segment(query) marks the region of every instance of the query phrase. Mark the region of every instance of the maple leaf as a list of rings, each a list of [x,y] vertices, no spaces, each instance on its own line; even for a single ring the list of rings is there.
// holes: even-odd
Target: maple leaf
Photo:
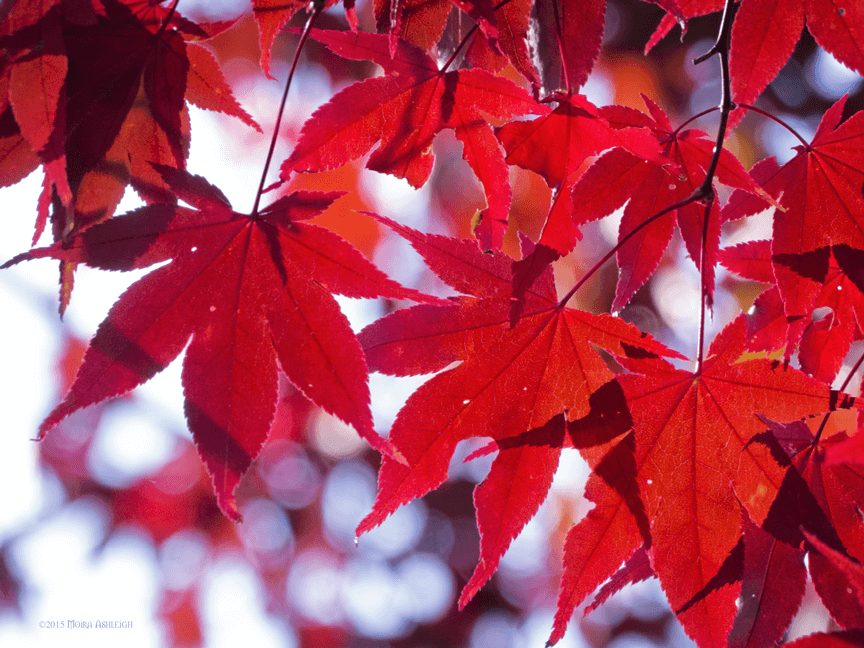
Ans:
[[[43,15],[21,2],[6,18],[10,35],[6,40],[12,61],[2,74],[7,75],[8,99],[21,133],[44,164],[46,174],[56,187],[63,202],[67,203],[73,198],[66,173],[66,155],[63,145],[66,117],[66,89],[65,80],[68,64],[62,32],[61,13],[59,7],[52,7]],[[17,31],[29,27],[21,37]]]
[[[756,648],[772,645],[780,641],[799,608],[804,595],[807,577],[804,561],[805,552],[778,539],[748,520],[744,530],[744,562],[742,571],[741,606],[729,636],[729,648]]]
[[[861,192],[864,175],[864,113],[859,112],[840,125],[840,120],[845,102],[845,97],[835,103],[825,114],[811,143],[795,147],[799,153],[781,168],[772,157],[754,167],[754,176],[767,192],[777,198],[784,211],[775,211],[771,249],[774,276],[783,301],[788,322],[798,322],[810,315],[828,274],[831,245],[844,246],[843,250],[864,250],[864,199]],[[727,219],[753,214],[769,206],[754,196],[746,201],[740,201],[726,215]],[[790,344],[798,341],[790,333]]]
[[[840,408],[861,407],[859,402],[798,371],[764,360],[738,361],[746,338],[746,326],[742,315],[726,327],[712,344],[708,356],[698,373],[680,371],[655,361],[645,376],[619,375],[634,422],[638,479],[651,523],[652,565],[671,604],[688,634],[701,646],[724,646],[736,613],[737,586],[726,586],[716,591],[714,600],[704,599],[694,604],[690,600],[707,587],[742,536],[739,502],[757,525],[764,521],[785,477],[786,467],[779,464],[767,446],[753,439],[766,428],[753,412],[787,421]]]
[[[702,185],[716,145],[703,131],[673,129],[665,113],[653,101],[642,95],[652,117],[631,109],[611,106],[603,112],[615,126],[649,127],[663,148],[666,159],[660,162],[649,158],[640,159],[620,149],[612,150],[595,162],[573,187],[574,223],[578,225],[603,217],[622,206],[630,197],[619,227],[619,241],[659,211],[687,198]],[[622,309],[656,269],[667,247],[677,223],[691,258],[698,264],[703,254],[702,245],[705,205],[694,202],[662,216],[644,228],[622,245],[617,253],[619,279],[612,311]],[[716,171],[716,179],[721,183],[748,193],[769,197],[728,150],[722,149]],[[709,217],[705,255],[705,289],[710,298],[713,291],[713,269],[719,244],[721,219],[719,209],[714,200]]]
[[[374,432],[370,410],[366,366],[361,348],[331,292],[352,297],[389,297],[428,301],[432,299],[392,282],[338,235],[304,221],[325,210],[341,193],[295,192],[276,201],[256,217],[235,213],[221,192],[202,178],[162,165],[157,168],[177,196],[196,209],[164,204],[151,205],[90,228],[69,242],[27,252],[5,265],[27,258],[51,257],[110,270],[141,268],[166,259],[174,259],[133,284],[114,305],[94,337],[66,399],[51,412],[40,427],[41,436],[74,411],[133,389],[166,367],[188,344],[182,372],[186,416],[198,449],[213,481],[220,507],[231,519],[239,519],[232,493],[266,439],[276,407],[277,361],[295,386],[326,411],[349,423],[378,450],[393,453],[389,444]]]
[[[390,55],[388,38],[384,35],[314,30],[309,35],[322,42],[338,55],[355,60],[371,60],[383,67],[387,75],[358,82],[339,92],[304,124],[299,140],[290,157],[282,163],[280,176],[284,181],[294,172],[318,171],[335,168],[363,155],[380,142],[367,163],[368,168],[406,179],[414,188],[423,185],[431,174],[434,158],[430,148],[435,135],[445,128],[452,129],[464,147],[463,156],[483,185],[488,206],[484,216],[484,235],[480,244],[487,249],[499,249],[507,223],[511,197],[508,170],[500,147],[483,113],[502,120],[529,113],[542,114],[549,109],[536,102],[523,90],[508,80],[477,70],[441,71],[431,57],[418,48],[400,40],[394,56]]]
[[[859,561],[864,555],[864,534],[860,522],[860,511],[864,504],[864,472],[861,465],[826,463],[826,455],[847,440],[844,432],[823,436],[825,420],[816,436],[801,420],[782,425],[762,416],[763,421],[782,447],[793,466],[765,523],[765,529],[793,546],[807,540],[809,571],[817,592],[834,619],[843,627],[864,627],[864,607],[854,594],[856,570],[848,567],[848,557]],[[844,555],[844,560],[837,560],[837,553]]]
[[[787,648],[856,648],[864,643],[864,631],[860,630],[852,630],[850,631],[827,633],[816,633],[808,635],[791,642],[784,644]]]
[[[452,0],[395,0],[375,0],[373,7],[378,33],[389,33],[390,43],[394,46],[401,39],[416,46],[425,51],[432,49],[440,40],[453,5]]]
[[[748,319],[748,347],[752,350],[775,350],[787,344],[786,355],[788,359],[800,341],[799,360],[803,371],[829,384],[834,380],[851,345],[855,330],[864,320],[864,295],[837,263],[832,250],[824,250],[829,256],[826,272],[807,316],[791,321],[787,320],[779,290],[775,287],[759,296],[754,305],[754,312]],[[768,283],[774,283],[774,265],[771,254],[771,241],[760,239],[721,250],[719,259],[722,264],[742,277]],[[817,309],[831,309],[822,320],[812,321],[812,314]]]
[[[41,163],[39,158],[22,134],[18,125],[15,121],[11,106],[7,106],[0,116],[0,187],[4,187],[14,185],[31,173]]]
[[[225,79],[213,54],[203,46],[192,43],[187,43],[186,50],[190,65],[187,77],[187,88],[186,97],[189,102],[203,109],[222,113],[236,117],[259,132],[263,132],[257,123],[238,103]]]
[[[627,561],[609,580],[599,591],[592,602],[585,610],[586,615],[596,609],[612,596],[627,585],[637,583],[656,576],[650,562],[647,548],[643,546],[636,550]]]
[[[603,454],[599,448],[589,454],[583,450],[592,467],[592,474],[585,488],[585,497],[597,505],[586,516],[568,532],[564,547],[562,579],[553,630],[547,645],[555,644],[562,638],[574,610],[588,594],[613,575],[621,564],[632,558],[637,549],[651,542],[648,521],[636,481],[634,435],[630,433]]]
[[[864,16],[858,7],[848,9],[828,0],[742,0],[733,24],[729,59],[734,102],[752,104],[788,61],[799,39],[805,22],[817,43],[847,67],[864,74]],[[681,0],[681,16],[687,19],[721,10],[725,4],[720,0]],[[646,53],[667,34],[680,17],[669,14],[663,20],[646,47]]]
[[[259,30],[259,44],[261,52],[260,61],[261,69],[268,78],[275,79],[270,73],[271,65],[272,50],[277,34],[299,10],[310,7],[312,3],[301,0],[251,0],[254,16]],[[354,7],[354,0],[344,0],[347,18],[353,30],[357,30],[357,19]],[[324,0],[320,3],[325,8],[333,7],[339,0]]]
[[[55,229],[63,236],[111,216],[129,179],[145,199],[166,200],[171,197],[160,175],[149,165],[149,161],[183,167],[188,153],[189,127],[184,98],[206,109],[223,111],[261,130],[237,102],[211,54],[201,46],[185,40],[204,41],[223,28],[204,29],[171,10],[147,1],[100,0],[92,9],[76,11],[54,3],[17,3],[6,19],[4,41],[14,60],[3,72],[9,76],[9,98],[21,133],[39,155],[68,212],[55,208]]]
[[[563,412],[574,422],[602,409],[602,397],[592,409],[591,397],[615,377],[594,349],[594,345],[620,356],[680,356],[620,319],[571,310],[558,303],[549,267],[526,295],[525,313],[514,328],[510,328],[511,259],[500,253],[482,254],[472,241],[422,234],[384,218],[377,217],[410,242],[436,274],[450,286],[465,294],[446,306],[424,305],[395,312],[364,329],[359,335],[371,369],[396,376],[438,371],[457,360],[460,364],[433,377],[410,397],[392,425],[390,439],[408,462],[404,465],[385,457],[379,473],[379,492],[371,513],[358,525],[358,535],[378,525],[399,507],[439,486],[447,478],[447,467],[458,442],[479,435],[504,440],[543,426]],[[562,449],[560,444],[518,444],[502,448],[487,477],[474,494],[481,539],[481,559],[459,602],[464,605],[494,572],[502,555],[546,497]]]
[[[809,543],[823,548],[808,551],[809,570],[814,587],[832,618],[841,628],[864,628],[864,607],[860,595],[862,575],[860,565],[820,542],[817,537],[811,536],[804,530]]]
[[[92,7],[82,6],[77,11],[65,4],[18,2],[5,20],[3,42],[12,56],[12,64],[3,70],[18,132],[37,154],[46,171],[34,240],[38,239],[48,219],[48,204],[53,204],[51,219],[55,241],[112,216],[129,181],[145,200],[165,202],[174,199],[152,162],[184,168],[191,134],[185,98],[206,109],[217,110],[236,117],[261,131],[252,118],[239,106],[212,55],[198,44],[186,44],[185,39],[201,41],[220,31],[222,25],[206,30],[176,13],[176,3],[169,9],[145,0],[101,0]],[[7,153],[0,161],[0,178],[10,173],[14,179],[32,164],[15,137],[6,137]],[[71,294],[75,266],[65,262],[61,263],[60,310],[63,314]],[[52,201],[52,185],[60,198]]]
[[[605,21],[606,0],[563,0],[555,3],[537,3],[536,8],[538,27],[538,41],[536,45],[541,68],[540,73],[546,93],[561,89],[571,94],[585,83],[596,59],[599,55]]]
[[[614,147],[629,151],[640,159],[651,159],[661,165],[669,161],[662,155],[657,141],[646,128],[647,122],[632,125],[637,128],[615,128],[603,117],[608,109],[598,109],[582,95],[555,94],[550,99],[560,103],[552,113],[531,121],[509,123],[495,131],[507,154],[505,161],[540,174],[555,194],[535,251],[514,265],[514,295],[519,309],[527,288],[552,261],[570,252],[581,237],[574,215],[573,188],[583,164],[589,157]],[[576,196],[577,202],[583,198]]]
[[[497,43],[506,58],[531,84],[536,90],[540,85],[538,73],[532,61],[528,46],[532,2],[528,0],[512,0],[495,10],[495,15],[498,25],[498,36]],[[466,56],[473,62],[469,52]]]

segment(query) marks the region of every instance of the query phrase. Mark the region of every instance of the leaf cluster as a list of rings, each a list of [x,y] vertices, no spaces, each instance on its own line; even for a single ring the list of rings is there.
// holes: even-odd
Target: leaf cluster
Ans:
[[[842,632],[799,640],[788,646],[859,645],[864,631],[864,461],[860,441],[862,415],[846,416],[843,431],[827,425],[836,411],[864,409],[849,388],[862,359],[841,379],[843,362],[864,328],[864,113],[844,116],[844,98],[826,111],[811,142],[802,140],[790,162],[762,159],[748,172],[724,142],[787,61],[805,25],[817,42],[848,67],[864,73],[864,13],[826,2],[654,0],[666,14],[646,48],[697,16],[723,11],[715,45],[701,58],[720,57],[723,90],[717,134],[673,123],[655,99],[643,95],[644,109],[595,105],[579,93],[599,55],[606,9],[604,0],[433,0],[375,0],[376,31],[360,30],[352,2],[344,2],[350,30],[317,30],[311,23],[330,2],[312,3],[302,39],[312,38],[343,59],[374,62],[383,74],[347,85],[310,117],[280,169],[277,198],[247,215],[234,210],[219,188],[185,170],[191,136],[187,103],[227,114],[261,131],[235,98],[206,42],[234,23],[194,23],[163,3],[145,0],[23,0],[4,6],[0,31],[0,186],[13,185],[40,166],[45,178],[37,209],[34,245],[49,224],[54,243],[22,253],[3,266],[41,257],[60,261],[60,313],[68,303],[78,265],[122,272],[163,264],[132,285],[111,309],[93,338],[69,393],[41,424],[41,435],[78,410],[128,392],[160,372],[186,348],[182,374],[187,422],[224,515],[239,521],[234,490],[265,444],[276,410],[279,371],[316,406],[344,421],[382,455],[377,500],[357,533],[375,528],[402,506],[442,485],[458,443],[481,436],[489,442],[470,458],[496,452],[490,473],[474,492],[481,557],[458,602],[464,607],[494,574],[505,551],[546,500],[563,450],[580,452],[592,469],[584,493],[595,507],[567,533],[557,611],[549,643],[560,640],[575,609],[600,586],[590,611],[626,584],[656,576],[683,628],[701,648],[762,648],[779,643],[802,601],[807,575]],[[383,216],[370,215],[409,243],[453,294],[443,300],[397,284],[336,233],[310,222],[341,198],[340,192],[284,191],[297,175],[332,170],[367,155],[366,167],[423,187],[434,171],[433,141],[451,129],[486,197],[469,240],[425,233]],[[701,325],[690,359],[617,316],[657,269],[677,229],[699,273]],[[501,251],[513,204],[511,166],[538,174],[553,193],[537,242],[523,235],[518,260]],[[556,288],[551,264],[578,249],[587,223],[621,212],[618,244],[563,295]],[[741,313],[710,343],[705,339],[719,265],[767,287],[748,314]],[[437,374],[410,395],[385,440],[373,429],[368,372],[400,376]],[[587,280],[614,255],[619,272],[611,313],[590,313],[568,305]],[[252,0],[266,76],[276,35],[305,4]],[[354,334],[333,295],[415,301]],[[773,212],[772,238],[721,248],[724,225],[766,211]],[[445,60],[445,27],[456,11],[472,25]],[[127,184],[147,203],[128,214],[114,215]]]

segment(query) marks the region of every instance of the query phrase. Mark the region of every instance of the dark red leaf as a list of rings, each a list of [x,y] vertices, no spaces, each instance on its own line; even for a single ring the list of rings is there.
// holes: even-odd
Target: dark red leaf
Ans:
[[[331,101],[316,111],[303,127],[297,146],[280,168],[283,181],[293,172],[318,171],[335,168],[363,155],[380,142],[367,164],[368,168],[406,179],[412,186],[420,187],[429,179],[434,159],[431,149],[433,138],[443,129],[453,129],[464,146],[463,156],[483,184],[488,206],[481,244],[485,249],[499,249],[508,218],[511,194],[504,156],[483,114],[504,120],[527,113],[540,114],[548,111],[512,82],[480,70],[440,71],[434,60],[416,47],[404,41],[398,41],[395,56],[391,56],[389,39],[384,35],[314,30],[309,33],[342,57],[357,60],[370,59],[385,68],[387,76],[368,79],[348,87],[335,95]]]
[[[341,194],[298,192],[282,199],[255,218],[233,212],[221,192],[203,179],[169,167],[158,168],[167,183],[198,211],[171,205],[152,205],[87,230],[68,244],[31,251],[27,258],[50,257],[112,269],[141,268],[162,260],[174,259],[132,285],[120,298],[96,333],[70,393],[40,426],[42,435],[73,411],[126,392],[163,370],[189,342],[183,368],[186,415],[197,447],[212,478],[221,509],[234,520],[239,518],[234,505],[233,491],[266,440],[276,405],[277,361],[295,386],[322,408],[350,424],[379,451],[392,452],[388,444],[374,432],[370,410],[366,364],[359,344],[330,292],[356,297],[426,298],[391,281],[346,242],[328,230],[302,222],[312,212],[324,210]]]
[[[759,648],[772,645],[780,641],[803,600],[807,576],[803,549],[790,546],[748,521],[744,531],[744,559],[741,595],[741,606],[729,636],[729,648]]]

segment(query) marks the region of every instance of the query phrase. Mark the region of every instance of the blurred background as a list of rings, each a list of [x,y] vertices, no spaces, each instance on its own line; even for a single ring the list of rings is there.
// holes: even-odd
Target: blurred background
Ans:
[[[537,647],[544,645],[552,628],[564,535],[591,507],[581,496],[587,469],[575,451],[566,451],[547,502],[506,554],[496,575],[461,613],[455,603],[479,556],[471,492],[487,472],[492,458],[461,462],[482,440],[460,445],[445,486],[400,510],[377,530],[356,540],[354,530],[374,501],[378,460],[352,429],[316,408],[282,378],[277,415],[269,442],[239,488],[236,499],[245,522],[237,527],[221,515],[184,421],[179,360],[139,390],[72,415],[36,444],[36,427],[70,386],[89,339],[121,291],[144,273],[108,273],[79,268],[70,308],[62,322],[57,315],[57,267],[39,260],[0,272],[0,312],[4,313],[0,405],[4,418],[0,461],[0,644],[7,646],[237,646],[244,642],[254,646]],[[469,237],[471,217],[483,206],[483,195],[451,133],[435,140],[436,165],[431,181],[419,191],[391,177],[363,170],[363,160],[331,172],[298,177],[288,188],[352,191],[316,221],[340,233],[399,282],[432,293],[448,293],[404,242],[354,210],[373,210],[424,231]],[[220,187],[240,212],[250,210],[297,36],[281,33],[274,51],[274,82],[260,74],[257,30],[245,0],[180,1],[179,11],[197,21],[242,17],[232,29],[209,42],[242,105],[264,127],[263,137],[236,120],[190,108],[193,133],[189,169]],[[603,54],[583,92],[597,105],[616,103],[642,109],[641,92],[659,102],[675,125],[720,101],[719,62],[691,63],[714,42],[720,15],[693,20],[682,45],[677,28],[646,59],[641,51],[663,13],[653,5],[627,0],[608,0]],[[834,61],[805,31],[793,57],[758,102],[810,140],[826,108],[849,92],[846,116],[862,108],[861,77]],[[655,580],[628,587],[586,618],[578,609],[561,647],[690,646]],[[692,357],[699,323],[698,273],[676,236],[654,278],[640,290],[621,316]],[[379,72],[369,62],[345,62],[310,40],[292,87],[275,161],[285,159],[305,119],[342,87]],[[0,193],[4,236],[0,240],[0,263],[30,247],[42,177],[40,171]],[[512,167],[514,205],[504,250],[516,257],[516,230],[538,239],[551,195],[539,176]],[[790,160],[796,140],[771,121],[750,114],[730,138],[729,146],[748,168],[767,154]],[[583,242],[554,268],[559,289],[567,288],[617,240],[616,215],[585,227]],[[371,375],[373,410],[378,431],[386,434],[402,402],[427,378],[399,379]],[[749,306],[763,287],[720,271],[712,334]],[[607,313],[614,295],[616,268],[609,264],[580,294],[577,308]],[[810,588],[789,637],[826,629],[831,621]],[[403,304],[339,299],[356,330]],[[727,244],[770,236],[769,214],[734,223],[724,235]],[[132,630],[39,629],[40,621],[131,620]],[[346,29],[344,9],[336,6],[321,17],[320,27]],[[374,26],[369,2],[358,2],[361,29]],[[711,116],[694,124],[714,137],[717,119]],[[141,204],[129,189],[118,214]]]

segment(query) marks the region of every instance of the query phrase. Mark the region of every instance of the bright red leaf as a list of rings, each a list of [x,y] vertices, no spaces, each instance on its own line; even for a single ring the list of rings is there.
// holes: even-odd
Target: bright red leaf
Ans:
[[[586,596],[615,574],[619,565],[630,559],[634,552],[646,543],[651,544],[647,517],[635,478],[634,435],[630,433],[603,454],[597,452],[602,446],[588,456],[594,473],[586,486],[585,497],[596,504],[584,519],[569,531],[565,543],[563,560],[564,568],[553,630],[548,643],[552,645],[561,639],[574,610]],[[583,455],[590,451],[583,449]]]
[[[775,77],[791,56],[805,23],[818,44],[847,67],[864,74],[864,16],[859,7],[826,0],[742,0],[733,26],[730,59],[733,95],[733,101],[751,104]],[[720,0],[681,0],[680,5],[683,17],[688,19],[721,10],[724,3]],[[646,50],[650,50],[676,23],[670,11],[650,40]]]
[[[625,322],[606,315],[596,315],[569,309],[558,303],[548,267],[527,295],[524,314],[515,327],[510,328],[510,259],[502,254],[483,254],[469,241],[422,234],[384,218],[380,219],[407,239],[445,283],[470,296],[456,298],[449,306],[421,306],[396,312],[362,330],[360,337],[371,369],[397,375],[436,371],[457,360],[462,364],[435,376],[410,397],[393,424],[390,440],[408,462],[404,465],[385,457],[379,475],[379,492],[372,512],[361,522],[357,533],[369,531],[401,506],[439,486],[447,478],[447,467],[458,442],[471,437],[487,436],[500,441],[540,427],[564,412],[572,422],[592,414],[591,397],[614,377],[592,346],[596,345],[618,356],[678,356]],[[460,601],[463,606],[492,574],[503,554],[546,497],[560,455],[560,446],[534,445],[527,443],[504,448],[493,463],[490,474],[474,493],[481,539],[481,560]]]
[[[665,113],[647,97],[643,96],[652,118],[634,110],[611,106],[603,113],[614,125],[650,128],[663,150],[665,157],[659,160],[643,156],[642,160],[622,150],[610,151],[598,160],[573,187],[573,220],[578,225],[606,216],[629,200],[619,227],[619,241],[655,214],[688,197],[703,184],[715,143],[699,130],[674,131]],[[612,311],[622,309],[656,269],[671,238],[677,223],[691,258],[698,264],[701,255],[705,206],[701,203],[691,203],[659,218],[630,238],[618,251],[619,279]],[[767,197],[732,154],[723,148],[717,168],[716,179],[725,185]],[[713,272],[720,235],[720,215],[716,200],[712,205],[707,236],[705,288],[710,296],[713,291]]]
[[[803,318],[788,321],[778,288],[770,289],[757,298],[754,311],[748,319],[748,348],[755,350],[775,350],[787,345],[787,358],[800,342],[799,359],[803,371],[829,384],[834,380],[851,345],[856,327],[864,321],[864,295],[845,273],[830,252],[826,272],[810,309]],[[774,283],[771,243],[768,239],[744,243],[734,247],[721,250],[720,263],[745,278],[768,283]],[[823,318],[814,318],[817,309],[822,309]]]
[[[656,575],[678,619],[701,648],[768,648],[781,641],[801,602],[808,570],[817,593],[837,624],[857,631],[815,635],[790,646],[850,646],[864,643],[863,414],[829,412],[861,403],[830,389],[853,342],[864,338],[864,128],[860,112],[843,123],[843,100],[826,112],[814,138],[784,167],[767,157],[746,172],[731,150],[751,159],[750,128],[722,137],[677,127],[652,99],[644,113],[624,106],[597,107],[576,93],[596,67],[604,37],[608,47],[601,75],[613,71],[616,102],[631,103],[642,79],[660,93],[674,85],[678,107],[699,74],[678,80],[667,72],[680,56],[641,66],[618,56],[625,29],[607,29],[605,0],[376,0],[371,8],[379,34],[360,32],[352,0],[344,2],[350,31],[312,31],[312,36],[341,57],[378,64],[384,73],[346,86],[308,120],[280,176],[309,188],[333,179],[292,174],[329,170],[369,154],[368,167],[423,186],[435,171],[432,147],[439,132],[451,129],[487,198],[470,241],[426,234],[381,217],[377,219],[409,241],[456,296],[441,301],[398,286],[333,232],[308,223],[342,194],[295,191],[252,215],[237,214],[217,188],[183,170],[191,139],[189,103],[258,126],[233,95],[215,56],[200,44],[237,23],[236,37],[214,42],[219,57],[249,56],[239,20],[197,24],[178,13],[176,0],[20,0],[0,3],[0,186],[15,183],[40,166],[45,175],[36,211],[36,238],[50,225],[55,244],[17,257],[61,260],[61,309],[70,296],[76,264],[121,271],[162,264],[127,290],[98,329],[66,397],[44,422],[42,432],[63,421],[40,447],[40,458],[71,494],[106,500],[111,534],[128,522],[138,524],[159,544],[190,526],[208,534],[216,545],[237,543],[234,529],[215,504],[236,520],[235,487],[257,454],[259,464],[245,487],[266,489],[281,502],[281,474],[300,457],[312,408],[318,406],[350,424],[384,455],[377,501],[358,531],[377,525],[401,505],[441,485],[457,444],[473,436],[492,438],[467,460],[496,452],[489,474],[473,493],[480,538],[479,560],[458,601],[464,608],[490,579],[505,552],[546,497],[563,449],[579,451],[592,469],[584,493],[594,507],[574,525],[562,514],[563,571],[550,644],[561,638],[574,611],[599,586],[589,612],[627,585]],[[98,486],[86,468],[93,435],[69,450],[71,430],[113,408],[112,401],[162,369],[185,349],[182,377],[189,427],[216,494],[196,461],[188,471],[192,444],[159,471],[124,489]],[[662,360],[678,354],[606,310],[622,310],[657,268],[677,225],[690,256],[702,270],[702,308],[710,307],[717,262],[767,286],[748,317],[738,317],[686,371]],[[719,39],[723,89],[734,101],[753,103],[787,61],[805,24],[819,43],[852,69],[864,71],[864,24],[859,6],[840,0],[742,0],[731,14],[731,63]],[[559,297],[549,264],[574,249],[584,225],[622,209],[617,289]],[[368,367],[397,376],[437,373],[407,400],[386,442],[373,430],[367,381]],[[269,77],[274,39],[294,13],[336,4],[253,0],[246,5],[257,23],[262,68]],[[386,315],[355,337],[333,296],[413,298],[424,303]],[[717,251],[725,223],[763,211],[775,207],[772,239]],[[193,588],[161,599],[177,641],[201,642]],[[508,165],[539,173],[552,191],[552,203],[536,247],[524,233],[518,262],[498,251],[510,222],[537,233],[548,193],[523,190],[536,181]],[[720,0],[653,0],[668,13],[648,47],[678,23],[737,4]],[[659,637],[672,617],[668,612],[654,623],[628,617],[594,639],[599,644],[628,629]],[[301,643],[350,644],[347,628],[302,628]],[[284,601],[287,565],[261,571],[268,602]],[[456,213],[447,176],[451,166],[429,183],[442,211]],[[334,78],[355,80],[370,72],[370,65],[336,66],[328,55],[323,64]],[[149,205],[112,220],[127,186]],[[561,285],[596,250],[580,251],[555,269]],[[705,178],[735,190],[723,207]],[[743,357],[786,347],[786,362]],[[323,541],[300,523],[297,547]],[[567,308],[570,297],[598,307],[599,315]],[[750,302],[749,287],[728,282],[740,303]],[[629,312],[650,331],[646,303]],[[315,19],[344,28],[343,18],[329,11]],[[0,554],[0,583],[16,584]],[[278,441],[259,456],[268,433]],[[677,211],[645,222],[677,202]],[[596,271],[576,278],[581,289]],[[736,124],[744,109],[724,115]]]
[[[864,148],[864,114],[859,113],[840,125],[840,120],[846,98],[840,100],[825,114],[811,144],[797,147],[798,155],[781,168],[771,159],[764,161],[758,168],[758,180],[772,196],[777,197],[784,211],[775,211],[771,256],[774,276],[781,294],[787,319],[790,323],[799,322],[795,328],[790,328],[789,343],[794,346],[801,333],[802,321],[813,311],[817,297],[827,280],[831,245],[836,245],[847,255],[864,248],[864,199],[860,190],[864,181]],[[755,197],[741,202],[726,217],[733,218],[749,215],[768,206]],[[847,273],[855,276],[856,263],[852,262]]]
[[[679,620],[700,646],[724,646],[736,613],[734,589],[721,590],[722,602],[700,601],[681,614],[681,609],[710,583],[742,535],[739,502],[758,525],[765,520],[781,486],[786,469],[773,458],[769,447],[753,439],[766,428],[753,412],[787,420],[857,405],[856,401],[801,373],[766,360],[737,361],[744,346],[746,329],[743,317],[739,317],[716,338],[700,371],[696,374],[655,365],[645,376],[620,376],[634,421],[638,477],[651,524],[653,567]]]
[[[805,636],[795,641],[785,644],[789,648],[857,648],[864,643],[864,631],[858,630],[830,633],[817,633]]]
[[[302,222],[325,210],[341,194],[297,192],[281,198],[254,218],[234,212],[220,191],[202,178],[162,166],[158,170],[178,196],[197,209],[157,204],[86,230],[68,246],[58,245],[33,251],[15,259],[49,257],[114,270],[138,269],[169,258],[174,260],[137,281],[119,299],[93,338],[77,378],[63,402],[51,412],[40,428],[42,435],[75,410],[131,390],[165,368],[188,344],[183,367],[186,417],[199,451],[212,478],[221,509],[237,520],[233,491],[265,442],[276,406],[277,361],[295,386],[322,408],[350,424],[377,449],[391,454],[390,446],[374,432],[370,410],[366,366],[360,346],[330,292],[356,297],[426,298],[391,281],[341,238],[325,229]]]
[[[507,225],[511,194],[504,154],[483,114],[504,120],[523,114],[542,114],[549,109],[537,103],[523,90],[511,82],[481,70],[442,71],[424,51],[400,40],[394,58],[390,55],[388,38],[382,35],[314,30],[309,34],[341,56],[356,60],[371,60],[383,67],[387,75],[358,82],[336,94],[330,102],[316,111],[303,127],[300,138],[292,154],[282,165],[281,177],[286,180],[291,173],[332,169],[363,155],[380,142],[367,163],[368,168],[406,179],[412,186],[421,187],[430,176],[434,159],[430,148],[435,135],[445,128],[452,129],[464,146],[463,156],[484,186],[488,207],[484,215],[482,246],[487,249],[499,249]]]

